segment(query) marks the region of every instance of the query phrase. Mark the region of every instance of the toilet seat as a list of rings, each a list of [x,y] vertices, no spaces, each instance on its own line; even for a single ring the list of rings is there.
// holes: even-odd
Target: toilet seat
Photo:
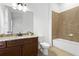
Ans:
[[[44,42],[39,44],[44,48],[48,48],[50,45],[48,43]]]

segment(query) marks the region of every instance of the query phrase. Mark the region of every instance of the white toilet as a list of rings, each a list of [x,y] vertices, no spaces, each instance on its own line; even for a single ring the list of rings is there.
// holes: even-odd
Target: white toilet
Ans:
[[[44,55],[48,55],[48,48],[51,46],[47,43],[45,42],[41,42],[43,43],[40,43],[42,50],[42,51]]]

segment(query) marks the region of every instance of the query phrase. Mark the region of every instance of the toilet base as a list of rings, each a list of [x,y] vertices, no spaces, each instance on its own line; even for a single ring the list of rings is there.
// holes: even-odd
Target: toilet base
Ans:
[[[43,54],[47,56],[48,54],[48,49],[43,49]]]
[[[48,54],[48,48],[40,48],[40,50],[44,55],[45,56],[49,55]]]
[[[44,42],[45,43],[40,43],[41,50],[43,53],[43,54],[47,56],[48,54],[48,49],[50,45],[49,44]]]

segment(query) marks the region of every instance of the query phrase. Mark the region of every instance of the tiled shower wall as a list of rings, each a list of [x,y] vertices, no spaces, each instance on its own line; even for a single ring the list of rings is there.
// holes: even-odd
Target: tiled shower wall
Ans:
[[[52,29],[53,27],[52,31],[53,30],[52,36],[54,37],[52,38],[62,38],[75,41],[79,41],[79,7],[75,7],[75,8],[65,11],[61,13],[52,12],[55,13],[53,15],[53,19],[52,17],[53,21],[53,25],[52,23],[53,26]]]

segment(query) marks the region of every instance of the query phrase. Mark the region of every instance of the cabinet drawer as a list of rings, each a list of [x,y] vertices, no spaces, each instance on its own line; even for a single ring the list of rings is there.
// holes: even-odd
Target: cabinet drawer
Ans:
[[[0,42],[0,48],[5,48],[6,46],[6,42]]]
[[[29,44],[33,44],[39,41],[38,40],[37,38],[26,38],[28,39],[24,40],[25,45],[26,43]]]
[[[7,47],[15,46],[20,45],[24,44],[23,43],[23,40],[19,39],[17,40],[7,41]]]

